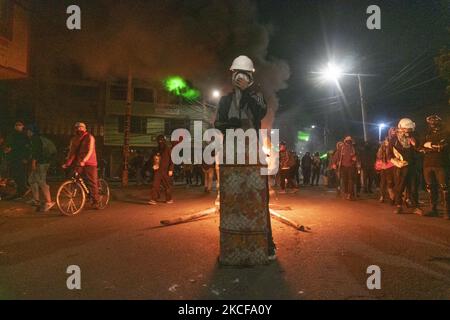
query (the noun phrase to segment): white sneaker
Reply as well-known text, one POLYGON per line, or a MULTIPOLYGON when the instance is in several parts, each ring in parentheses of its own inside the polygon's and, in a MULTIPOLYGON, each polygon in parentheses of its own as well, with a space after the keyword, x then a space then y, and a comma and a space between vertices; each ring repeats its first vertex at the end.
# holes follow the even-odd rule
POLYGON ((151 200, 147 203, 150 205, 157 205, 157 202, 153 200, 151 200))
POLYGON ((277 259, 276 253, 272 254, 274 255, 269 255, 268 258, 269 261, 273 261, 277 259))
POLYGON ((49 211, 54 207, 56 203, 55 202, 51 202, 49 203, 45 203, 43 210, 44 212, 48 212, 49 211))

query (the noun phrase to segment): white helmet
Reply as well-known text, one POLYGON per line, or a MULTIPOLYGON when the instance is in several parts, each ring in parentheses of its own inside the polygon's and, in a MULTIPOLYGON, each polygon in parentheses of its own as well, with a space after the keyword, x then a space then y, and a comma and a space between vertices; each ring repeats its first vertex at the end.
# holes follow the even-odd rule
POLYGON ((402 118, 404 119, 401 119, 398 125, 398 128, 401 129, 405 129, 409 130, 414 131, 416 127, 416 125, 411 119, 407 118, 402 118))
POLYGON ((254 65, 251 59, 246 56, 239 56, 234 60, 232 65, 230 68, 231 71, 236 70, 242 70, 246 71, 255 72, 254 65))

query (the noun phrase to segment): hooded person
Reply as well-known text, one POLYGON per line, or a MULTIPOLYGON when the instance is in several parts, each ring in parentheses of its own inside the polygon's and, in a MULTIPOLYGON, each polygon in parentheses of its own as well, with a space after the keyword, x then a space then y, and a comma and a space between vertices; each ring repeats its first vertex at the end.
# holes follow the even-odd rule
POLYGON ((171 148, 167 144, 165 137, 162 134, 157 137, 158 148, 155 153, 153 157, 153 165, 154 177, 149 204, 152 205, 156 205, 160 195, 160 191, 161 185, 165 192, 165 197, 166 203, 171 204, 173 203, 172 196, 172 192, 174 164, 171 158, 171 148))
POLYGON ((449 162, 449 138, 448 133, 443 130, 442 119, 436 115, 432 115, 426 118, 428 126, 428 131, 422 149, 424 153, 424 158, 423 171, 426 185, 426 189, 429 195, 431 210, 424 215, 429 216, 436 216, 438 213, 437 209, 439 196, 440 192, 442 202, 444 205, 444 218, 450 219, 450 214, 449 193, 447 180, 450 163, 449 162))

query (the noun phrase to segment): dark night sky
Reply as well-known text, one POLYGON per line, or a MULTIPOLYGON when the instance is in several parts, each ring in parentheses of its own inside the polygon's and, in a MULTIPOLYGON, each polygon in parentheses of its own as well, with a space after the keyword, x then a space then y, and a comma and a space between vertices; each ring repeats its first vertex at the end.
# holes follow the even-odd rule
MULTIPOLYGON (((313 124, 322 126, 327 112, 332 135, 340 138, 345 134, 362 135, 358 88, 356 78, 344 77, 340 82, 346 101, 339 96, 333 84, 318 84, 311 72, 319 70, 331 57, 339 64, 344 63, 349 67, 344 71, 354 73, 371 73, 377 76, 362 79, 367 102, 369 122, 376 124, 382 122, 394 124, 402 117, 411 117, 420 125, 424 123, 424 115, 439 112, 443 117, 450 118, 444 82, 438 78, 433 59, 443 47, 450 44, 450 0, 244 0, 240 1, 180 0, 146 1, 79 0, 75 1, 35 0, 39 27, 35 31, 35 41, 40 44, 45 55, 33 55, 47 63, 57 65, 73 59, 91 73, 104 75, 121 74, 118 66, 127 67, 126 59, 130 59, 146 73, 152 74, 158 67, 162 73, 175 69, 194 81, 195 85, 206 90, 211 84, 228 83, 227 65, 237 54, 247 54, 256 58, 258 75, 269 92, 272 104, 276 108, 275 92, 279 92, 280 104, 274 126, 282 129, 282 138, 294 143, 297 130, 313 124), (64 8, 73 2, 83 7, 84 21, 83 31, 76 33, 60 28, 65 22, 64 8), (366 8, 374 3, 381 8, 381 30, 368 30, 366 8), (280 91, 289 73, 280 59, 288 62, 290 73, 287 89, 280 91), (271 31, 267 48, 267 29, 271 31)), ((377 134, 377 127, 373 124, 370 128, 372 135, 377 134)))
MULTIPOLYGON (((342 79, 341 83, 348 102, 348 107, 334 99, 323 100, 334 95, 331 84, 317 85, 309 72, 317 70, 332 56, 337 63, 342 62, 349 65, 347 72, 374 73, 376 77, 364 79, 364 85, 369 111, 369 120, 375 123, 382 121, 393 122, 404 116, 422 117, 425 108, 434 105, 441 105, 439 113, 449 115, 449 109, 446 105, 445 84, 439 78, 422 85, 413 87, 438 75, 433 60, 441 48, 450 43, 447 29, 450 25, 450 1, 432 0, 423 1, 411 0, 406 1, 354 0, 306 1, 284 0, 278 1, 258 0, 261 17, 265 23, 273 24, 273 32, 269 49, 271 55, 287 60, 291 69, 289 88, 281 93, 281 106, 277 116, 279 127, 290 127, 292 132, 283 132, 287 136, 302 126, 323 122, 324 112, 335 110, 330 116, 330 125, 338 135, 348 133, 361 134, 359 99, 356 80, 350 77, 342 79), (373 3, 381 8, 382 30, 367 30, 366 25, 366 8, 373 3), (403 73, 399 73, 404 67, 410 65, 403 73), (330 105, 330 101, 339 103, 330 105)), ((376 126, 372 126, 372 133, 377 132, 376 126)), ((418 123, 424 119, 416 119, 418 123)))

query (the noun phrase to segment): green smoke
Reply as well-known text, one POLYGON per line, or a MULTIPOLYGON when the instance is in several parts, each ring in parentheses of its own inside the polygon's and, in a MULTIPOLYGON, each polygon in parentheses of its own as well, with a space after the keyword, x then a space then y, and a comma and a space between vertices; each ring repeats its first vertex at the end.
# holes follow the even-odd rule
POLYGON ((310 139, 310 134, 307 132, 302 131, 298 131, 298 139, 299 141, 308 142, 310 139))
POLYGON ((164 81, 164 85, 166 89, 166 90, 175 95, 178 96, 182 97, 187 100, 194 100, 200 98, 200 93, 198 89, 192 88, 188 85, 186 80, 179 76, 173 76, 166 78, 164 81))

